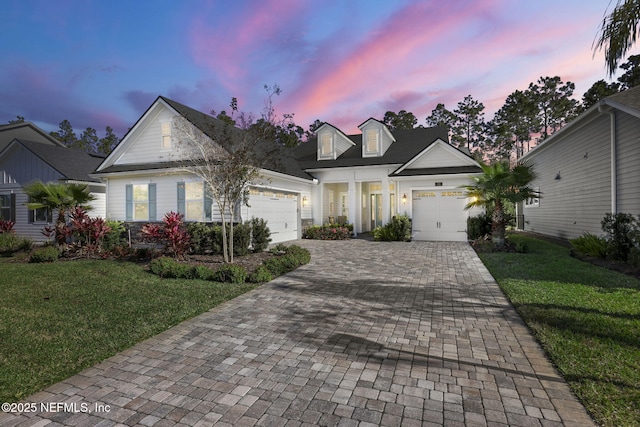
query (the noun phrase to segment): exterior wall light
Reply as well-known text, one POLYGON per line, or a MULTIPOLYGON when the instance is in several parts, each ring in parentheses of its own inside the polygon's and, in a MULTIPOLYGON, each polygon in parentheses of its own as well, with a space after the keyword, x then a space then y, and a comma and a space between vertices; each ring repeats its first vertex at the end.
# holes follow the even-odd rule
POLYGON ((308 198, 305 196, 303 196, 302 201, 302 207, 307 207, 308 203, 308 198))
POLYGON ((407 201, 407 197, 406 192, 404 195, 403 193, 402 199, 402 201, 401 199, 403 205, 406 205, 407 201))

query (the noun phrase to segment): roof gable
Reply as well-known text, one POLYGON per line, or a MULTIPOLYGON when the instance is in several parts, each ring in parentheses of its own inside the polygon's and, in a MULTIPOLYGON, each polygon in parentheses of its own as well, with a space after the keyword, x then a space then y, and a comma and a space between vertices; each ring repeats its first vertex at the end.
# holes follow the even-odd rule
POLYGON ((15 139, 20 139, 38 142, 43 144, 64 147, 64 144, 59 141, 32 123, 30 122, 19 123, 0 125, 0 152, 11 143, 15 139))
POLYGON ((441 139, 438 139, 431 144, 400 167, 392 174, 397 175, 406 175, 429 174, 429 171, 437 170, 441 172, 447 170, 459 172, 463 170, 471 172, 480 172, 480 166, 478 162, 468 155, 441 139))
POLYGON ((25 183, 35 179, 40 179, 46 181, 62 179, 87 182, 93 182, 98 181, 88 175, 93 172, 103 159, 78 150, 37 142, 14 139, 5 149, 0 152, 0 160, 4 163, 13 165, 21 172, 14 172, 13 175, 20 175, 18 182, 25 183), (37 164, 41 166, 32 167, 37 164), (15 165, 20 162, 20 166, 15 165))
MULTIPOLYGON (((151 170, 158 170, 163 164, 165 169, 180 167, 178 152, 172 149, 164 150, 160 149, 162 138, 161 122, 171 123, 174 117, 182 116, 214 142, 219 129, 224 127, 232 132, 244 132, 243 130, 233 127, 214 117, 167 98, 159 96, 97 170, 98 173, 137 171, 144 170, 146 165, 151 170)), ((264 163, 259 164, 262 169, 311 180, 310 176, 299 167, 290 149, 269 141, 262 141, 252 146, 256 159, 264 159, 264 163)), ((229 152, 234 148, 219 144, 229 152)))

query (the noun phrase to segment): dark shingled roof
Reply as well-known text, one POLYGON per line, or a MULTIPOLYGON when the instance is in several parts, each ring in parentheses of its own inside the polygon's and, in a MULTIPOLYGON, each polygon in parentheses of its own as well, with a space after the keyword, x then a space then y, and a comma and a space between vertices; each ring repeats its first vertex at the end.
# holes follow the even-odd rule
MULTIPOLYGON (((258 159, 262 159, 258 166, 264 169, 310 180, 314 178, 302 169, 294 157, 291 149, 270 141, 264 140, 253 146, 252 149, 258 159)), ((226 123, 212 116, 203 113, 177 102, 161 96, 159 97, 174 109, 192 124, 213 140, 216 140, 217 135, 223 127, 228 126, 226 123)), ((230 150, 234 147, 224 147, 224 141, 218 141, 225 149, 230 150)), ((231 129, 236 132, 244 132, 243 130, 236 128, 231 129)), ((100 172, 108 172, 112 170, 111 167, 100 172)))
POLYGON ((607 101, 611 101, 640 111, 640 86, 636 86, 605 98, 605 104, 607 101))
POLYGON ((19 143, 57 171, 67 179, 88 182, 99 182, 99 180, 89 176, 105 158, 92 155, 85 152, 73 149, 30 141, 15 139, 15 141, 19 143))
POLYGON ((362 157, 362 134, 347 135, 356 145, 351 147, 335 160, 317 160, 317 138, 312 138, 295 149, 296 156, 301 166, 305 169, 314 169, 359 166, 370 166, 392 164, 404 164, 410 160, 439 139, 448 141, 448 131, 446 127, 433 127, 429 128, 421 128, 397 130, 390 131, 396 139, 382 157, 362 157))

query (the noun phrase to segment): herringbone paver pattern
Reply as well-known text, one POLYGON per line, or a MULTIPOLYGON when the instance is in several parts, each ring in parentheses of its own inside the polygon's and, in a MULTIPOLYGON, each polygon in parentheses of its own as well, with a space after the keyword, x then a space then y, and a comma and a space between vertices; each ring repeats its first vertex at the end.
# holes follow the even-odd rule
POLYGON ((295 242, 312 250, 312 263, 146 341, 31 397, 27 401, 77 403, 79 411, 70 406, 60 411, 0 415, 0 425, 61 426, 212 426, 288 426, 317 425, 362 426, 378 425, 399 426, 586 426, 594 424, 543 354, 530 333, 471 248, 465 243, 412 242, 408 243, 382 243, 355 240, 334 242, 318 241, 295 242))

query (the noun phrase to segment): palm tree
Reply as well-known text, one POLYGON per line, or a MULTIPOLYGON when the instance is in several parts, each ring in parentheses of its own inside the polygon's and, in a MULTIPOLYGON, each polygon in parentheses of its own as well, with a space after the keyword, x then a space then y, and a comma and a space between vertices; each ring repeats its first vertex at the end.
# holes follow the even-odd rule
POLYGON ((482 207, 492 212, 492 242, 500 248, 504 247, 505 239, 505 229, 508 218, 504 211, 505 200, 516 203, 535 197, 540 197, 540 193, 531 187, 531 183, 535 178, 535 174, 531 165, 520 163, 511 168, 507 162, 498 162, 491 165, 480 164, 484 174, 472 178, 474 183, 470 185, 463 186, 467 191, 467 197, 472 199, 464 208, 468 209, 475 207, 482 207))
POLYGON ((611 77, 617 69, 619 60, 621 60, 635 42, 638 34, 637 29, 640 22, 640 0, 619 0, 611 13, 604 17, 598 39, 595 43, 594 51, 604 49, 607 71, 611 77))
POLYGON ((88 185, 84 184, 49 183, 45 184, 40 181, 34 181, 23 188, 25 192, 29 197, 31 201, 25 205, 30 209, 34 209, 47 208, 52 212, 57 209, 58 214, 55 227, 55 239, 58 244, 64 244, 65 238, 64 230, 66 223, 66 212, 74 207, 79 206, 88 211, 91 207, 87 204, 96 198, 89 192, 88 185))

